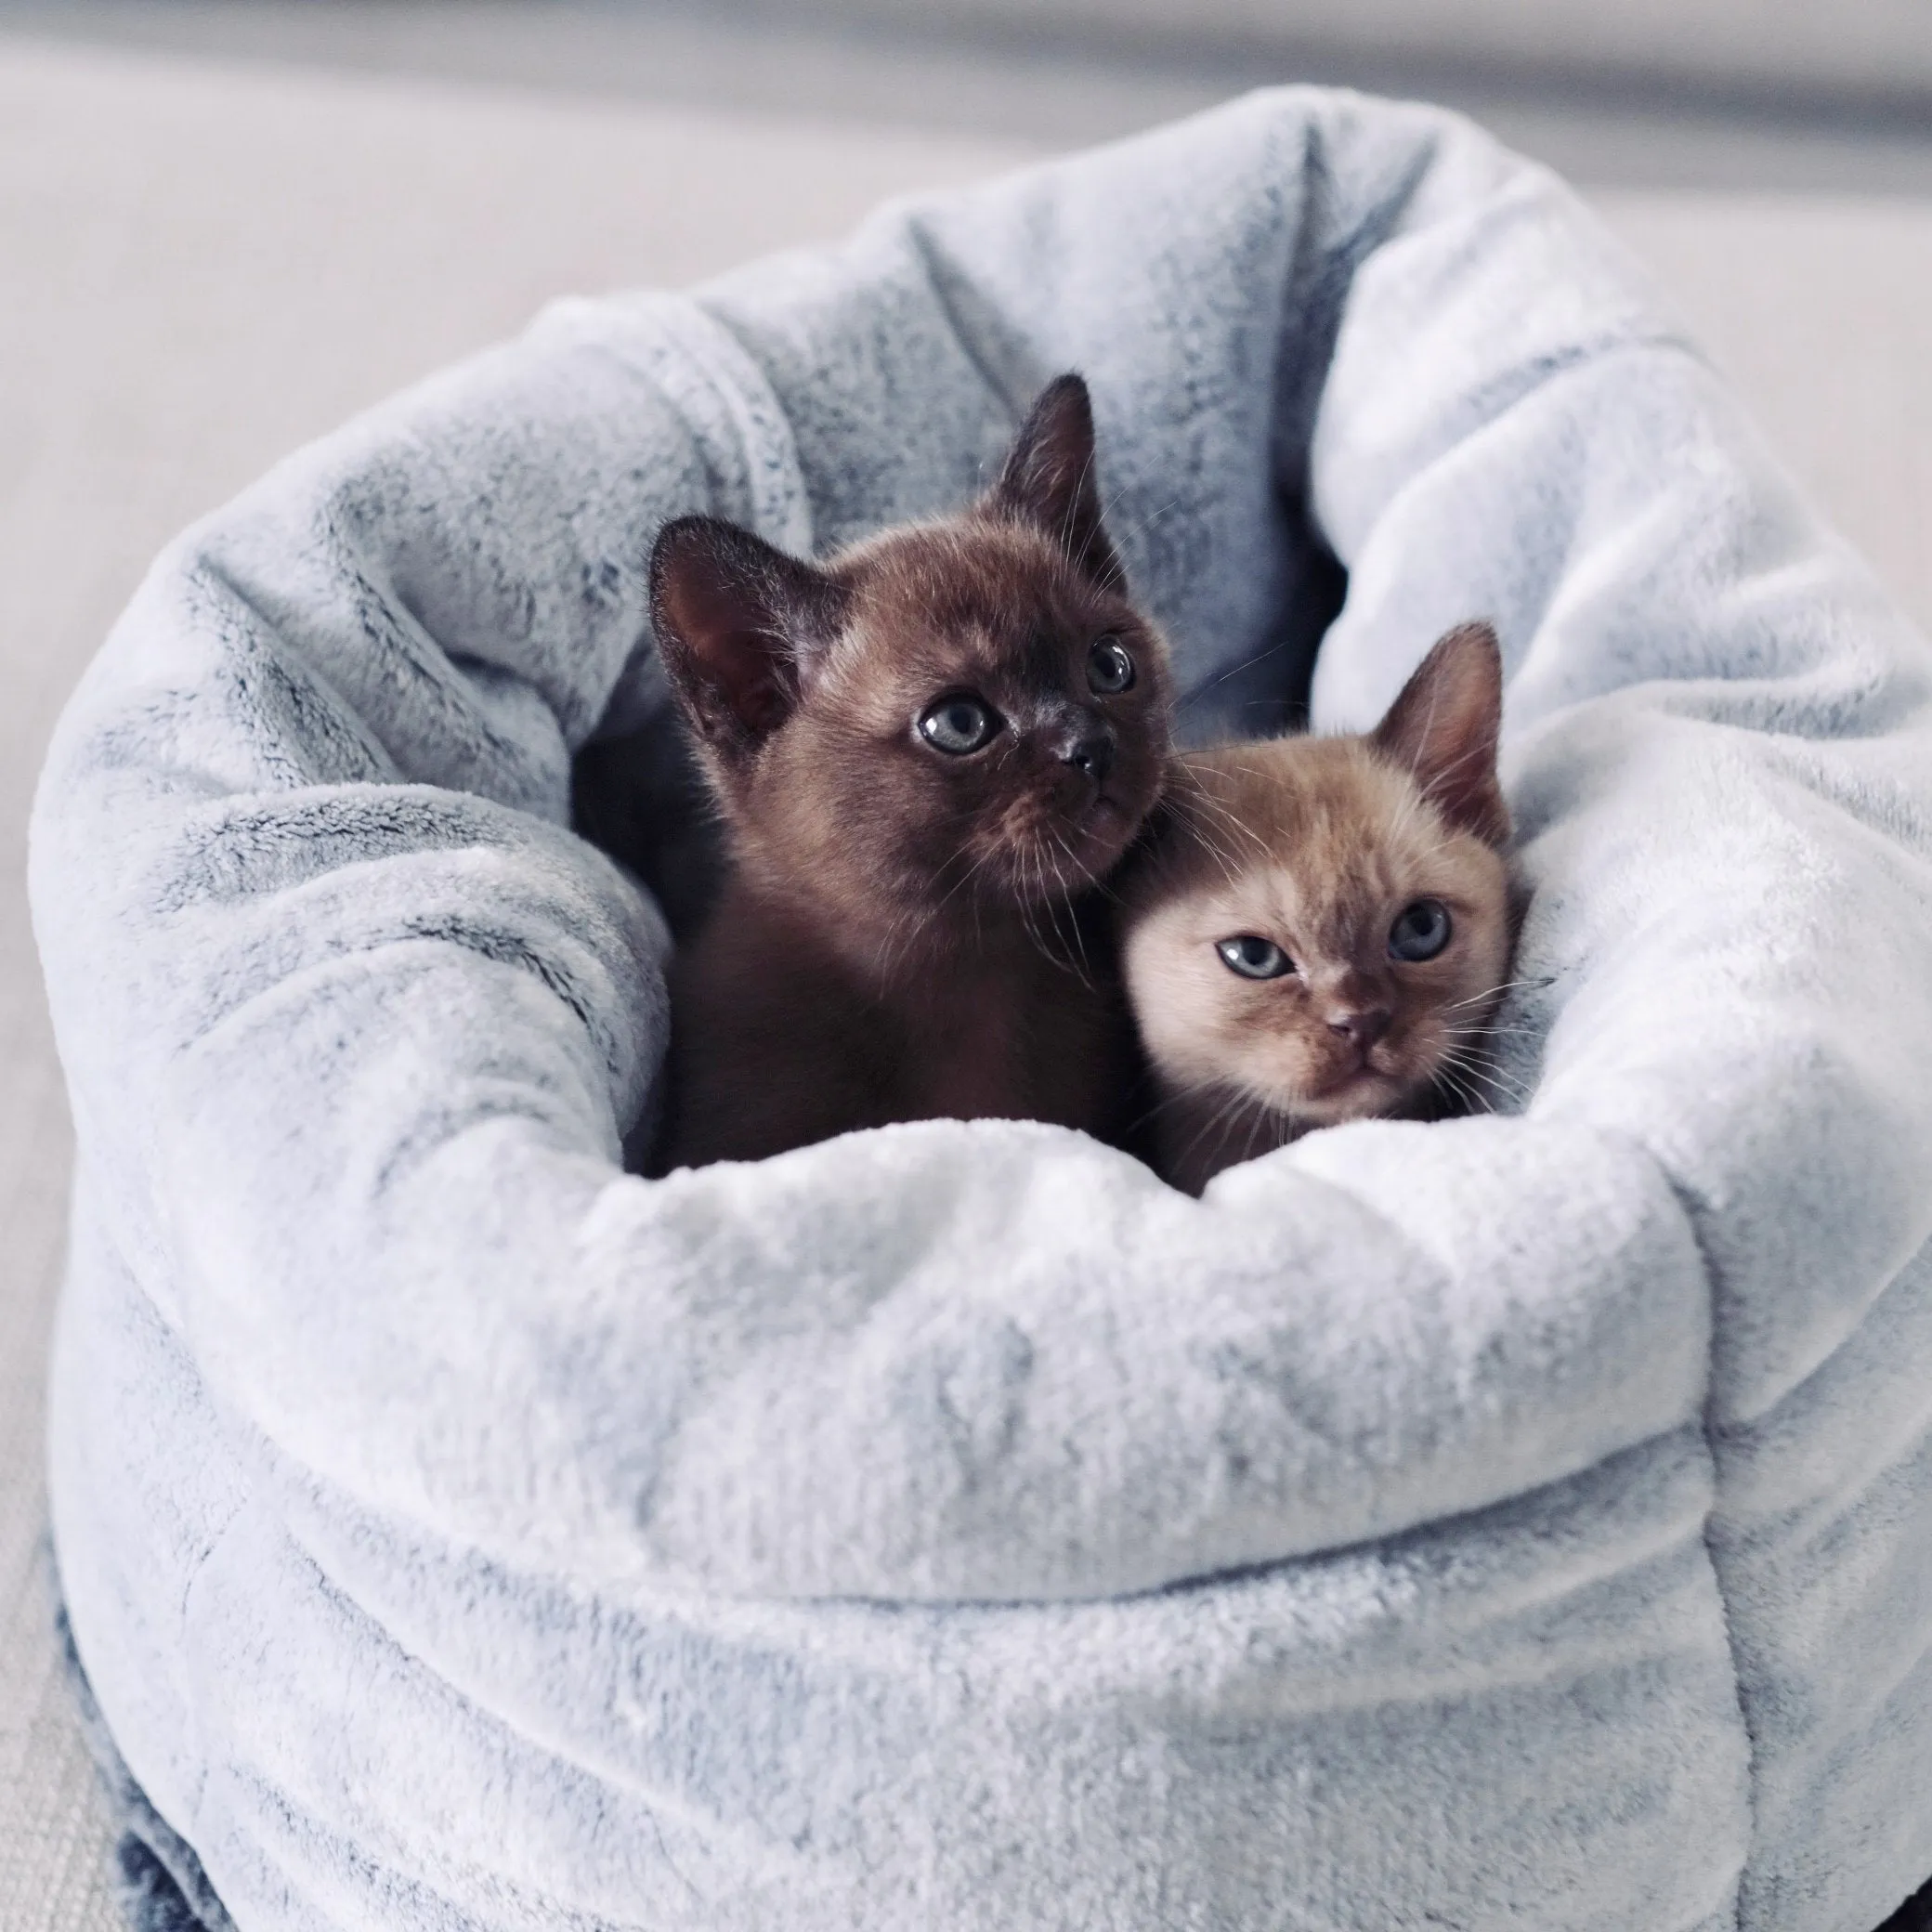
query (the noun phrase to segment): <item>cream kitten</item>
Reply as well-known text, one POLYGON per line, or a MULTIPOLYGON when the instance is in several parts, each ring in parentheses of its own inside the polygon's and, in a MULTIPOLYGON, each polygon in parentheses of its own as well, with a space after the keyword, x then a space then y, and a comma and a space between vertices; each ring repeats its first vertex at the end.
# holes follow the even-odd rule
POLYGON ((1287 738, 1227 745, 1175 756, 1159 829, 1122 886, 1123 963, 1133 1012, 1157 1091, 1155 1164, 1173 1184, 1197 1194, 1221 1168, 1276 1147, 1316 1127, 1370 1116, 1441 1114, 1466 1080, 1505 986, 1513 940, 1508 816, 1496 772, 1502 669, 1494 631, 1477 623, 1453 630, 1435 646, 1372 734, 1287 738))

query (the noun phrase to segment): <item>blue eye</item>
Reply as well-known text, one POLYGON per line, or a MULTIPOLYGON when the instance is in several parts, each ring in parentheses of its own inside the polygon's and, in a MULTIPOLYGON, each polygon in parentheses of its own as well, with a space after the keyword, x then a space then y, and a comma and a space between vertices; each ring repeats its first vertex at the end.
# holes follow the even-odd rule
POLYGON ((1135 668, 1132 658, 1117 637, 1108 633, 1096 641, 1090 651, 1087 674, 1090 687, 1096 695, 1117 695, 1130 688, 1135 681, 1135 668))
POLYGON ((1414 964, 1432 959, 1442 953, 1452 936, 1452 922, 1447 908, 1438 900, 1425 897, 1411 904, 1397 918, 1390 931, 1389 950, 1392 957, 1414 964))
POLYGON ((970 694, 953 694, 936 700, 919 717, 917 728, 921 738, 938 751, 954 756, 966 755, 984 748, 995 736, 1001 721, 989 706, 970 694))
POLYGON ((1293 971, 1293 961, 1273 942, 1256 934, 1245 934, 1222 940, 1217 944, 1216 950, 1223 963, 1237 975, 1253 980, 1267 980, 1283 976, 1293 971))

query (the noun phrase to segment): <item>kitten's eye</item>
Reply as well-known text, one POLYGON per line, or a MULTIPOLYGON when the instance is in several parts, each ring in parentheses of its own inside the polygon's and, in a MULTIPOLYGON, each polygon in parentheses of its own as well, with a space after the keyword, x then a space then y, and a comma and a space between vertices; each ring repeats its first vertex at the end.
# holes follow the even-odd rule
POLYGON ((1266 980, 1283 976, 1293 970, 1293 963, 1278 946, 1260 935, 1243 934, 1219 942, 1216 949, 1223 963, 1237 975, 1253 980, 1266 980))
POLYGON ((1451 936, 1452 925, 1447 908, 1439 900, 1425 898, 1414 902, 1398 916, 1390 932, 1389 950, 1394 958, 1413 963, 1433 959, 1444 949, 1451 936))
POLYGON ((1091 690, 1098 695, 1117 695, 1130 688, 1135 681, 1135 666, 1131 657, 1117 637, 1109 634, 1098 639, 1090 648, 1088 664, 1088 680, 1091 690))
POLYGON ((1001 722, 998 714, 979 698, 967 694, 954 694, 936 700, 918 718, 918 731, 928 744, 948 755, 966 755, 984 748, 996 734, 1001 722))

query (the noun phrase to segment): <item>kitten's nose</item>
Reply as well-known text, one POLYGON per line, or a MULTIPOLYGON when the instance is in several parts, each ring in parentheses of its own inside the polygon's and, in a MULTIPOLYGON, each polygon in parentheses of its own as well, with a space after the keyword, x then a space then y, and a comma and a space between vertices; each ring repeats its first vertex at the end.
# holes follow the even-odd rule
POLYGON ((1113 734, 1105 728, 1080 736, 1062 750, 1062 760, 1092 782, 1096 788, 1103 786, 1111 769, 1116 749, 1113 734))
POLYGON ((1390 1024, 1391 1012, 1387 1007, 1352 1008, 1342 1006, 1330 1009, 1325 1017, 1330 1030, 1345 1038, 1361 1051, 1365 1052, 1385 1036, 1390 1024))

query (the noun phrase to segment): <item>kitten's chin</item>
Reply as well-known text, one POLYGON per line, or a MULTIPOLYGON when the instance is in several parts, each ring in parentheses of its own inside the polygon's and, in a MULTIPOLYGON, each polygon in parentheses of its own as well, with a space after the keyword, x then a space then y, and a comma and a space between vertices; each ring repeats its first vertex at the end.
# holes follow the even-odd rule
POLYGON ((1117 865, 1142 829, 1152 807, 1151 798, 1130 803, 1104 793, 1091 803, 1075 829, 1075 849, 1087 868, 1090 881, 1104 876, 1117 865))
POLYGON ((1299 1094, 1290 1101, 1274 1103, 1286 1112, 1313 1127, 1338 1125, 1351 1120, 1387 1116, 1398 1111, 1410 1100, 1419 1084, 1368 1068, 1360 1068, 1318 1092, 1299 1094))
POLYGON ((1141 822, 1110 799, 1101 799, 1074 824, 1064 824, 1008 850, 1005 868, 1012 894, 1026 905, 1083 894, 1104 878, 1122 857, 1141 822))

